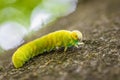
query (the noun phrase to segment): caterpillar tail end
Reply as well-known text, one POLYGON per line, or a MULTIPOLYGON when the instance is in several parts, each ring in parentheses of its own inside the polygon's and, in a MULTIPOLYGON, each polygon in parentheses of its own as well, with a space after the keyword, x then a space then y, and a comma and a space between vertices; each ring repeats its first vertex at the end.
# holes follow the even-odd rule
POLYGON ((12 58, 12 62, 15 68, 19 68, 23 66, 23 64, 19 59, 19 58, 14 55, 16 54, 13 54, 12 58))

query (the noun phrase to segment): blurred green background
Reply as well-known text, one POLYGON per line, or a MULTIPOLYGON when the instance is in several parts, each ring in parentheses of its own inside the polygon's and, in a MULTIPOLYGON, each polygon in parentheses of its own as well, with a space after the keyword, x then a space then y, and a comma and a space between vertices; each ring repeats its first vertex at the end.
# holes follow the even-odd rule
POLYGON ((16 21, 21 23, 25 25, 27 25, 26 28, 28 26, 30 22, 29 19, 30 19, 30 15, 32 11, 35 7, 36 6, 41 3, 41 0, 6 0, 8 1, 4 0, 0 0, 0 23, 7 21, 16 21))
POLYGON ((4 51, 2 50, 7 50, 12 49, 16 47, 24 42, 24 37, 29 35, 32 32, 34 32, 38 30, 52 22, 56 20, 60 17, 65 16, 75 11, 77 3, 77 0, 44 0, 6 0, 0 0, 0 52, 4 51))

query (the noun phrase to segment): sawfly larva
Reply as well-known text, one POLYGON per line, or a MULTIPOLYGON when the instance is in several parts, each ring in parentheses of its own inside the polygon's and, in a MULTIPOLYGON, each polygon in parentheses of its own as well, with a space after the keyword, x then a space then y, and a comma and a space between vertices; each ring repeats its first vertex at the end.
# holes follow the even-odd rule
POLYGON ((16 69, 17 68, 22 67, 27 61, 35 56, 36 56, 45 52, 50 52, 48 51, 54 50, 59 48, 64 47, 64 51, 66 51, 68 47, 74 46, 78 47, 79 44, 82 43, 82 34, 81 32, 77 30, 72 31, 62 30, 58 30, 60 31, 56 31, 41 37, 42 38, 39 38, 26 44, 25 44, 19 48, 17 50, 13 55, 12 57, 12 61, 16 69))

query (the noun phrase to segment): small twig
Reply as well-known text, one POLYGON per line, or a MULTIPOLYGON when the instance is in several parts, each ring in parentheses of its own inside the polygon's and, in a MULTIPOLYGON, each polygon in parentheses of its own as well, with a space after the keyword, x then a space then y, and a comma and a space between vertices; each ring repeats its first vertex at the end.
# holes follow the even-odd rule
POLYGON ((53 61, 53 59, 50 60, 43 65, 39 67, 43 68, 46 67, 49 63, 53 61))

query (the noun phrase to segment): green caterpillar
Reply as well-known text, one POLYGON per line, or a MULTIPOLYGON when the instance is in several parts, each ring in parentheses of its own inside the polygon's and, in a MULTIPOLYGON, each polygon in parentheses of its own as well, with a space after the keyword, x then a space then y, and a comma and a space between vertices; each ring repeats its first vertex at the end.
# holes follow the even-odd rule
POLYGON ((24 45, 17 49, 17 51, 13 54, 12 59, 12 61, 16 69, 17 68, 22 67, 25 63, 26 62, 31 58, 34 58, 32 57, 39 55, 37 54, 42 54, 42 53, 51 51, 52 50, 57 49, 61 47, 64 47, 64 51, 66 51, 68 47, 73 46, 79 47, 78 46, 82 40, 82 34, 81 32, 77 30, 72 31, 62 30, 58 30, 60 31, 56 31, 41 37, 42 38, 39 38, 24 45))

